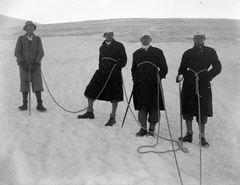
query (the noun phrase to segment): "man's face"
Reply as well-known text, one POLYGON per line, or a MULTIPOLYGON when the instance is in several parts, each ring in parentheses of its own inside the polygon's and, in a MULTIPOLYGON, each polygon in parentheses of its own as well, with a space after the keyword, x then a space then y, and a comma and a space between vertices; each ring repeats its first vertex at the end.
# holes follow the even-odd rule
POLYGON ((206 38, 204 35, 195 35, 193 39, 193 40, 196 46, 197 45, 202 45, 204 42, 206 38))
POLYGON ((29 33, 33 33, 35 28, 34 25, 29 25, 25 27, 25 30, 29 33))
POLYGON ((142 44, 142 45, 146 46, 149 45, 152 40, 153 39, 149 36, 146 35, 142 37, 141 36, 140 40, 142 44))
POLYGON ((105 37, 107 42, 111 42, 113 40, 113 36, 114 36, 113 32, 108 32, 110 33, 105 33, 104 36, 105 37))

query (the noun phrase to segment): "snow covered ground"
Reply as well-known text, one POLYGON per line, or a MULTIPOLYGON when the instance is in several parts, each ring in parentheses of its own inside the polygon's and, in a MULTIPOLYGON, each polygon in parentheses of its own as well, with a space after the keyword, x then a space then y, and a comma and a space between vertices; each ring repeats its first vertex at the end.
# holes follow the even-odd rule
MULTIPOLYGON (((0 39, 0 112, 1 116, 0 123, 0 185, 174 185, 181 184, 173 152, 156 154, 152 153, 141 154, 136 150, 143 145, 152 145, 156 143, 156 138, 136 138, 135 134, 140 128, 129 110, 123 129, 121 125, 127 105, 126 100, 118 105, 117 122, 113 127, 104 127, 109 117, 111 106, 109 102, 96 101, 94 105, 95 113, 95 120, 78 120, 76 114, 65 112, 56 105, 47 91, 46 85, 43 95, 44 106, 49 110, 45 113, 41 113, 35 110, 36 100, 32 93, 32 115, 28 116, 28 111, 19 112, 17 108, 22 102, 21 93, 19 93, 19 73, 13 53, 17 37, 10 37, 6 39, 0 39)), ((214 117, 209 119, 206 129, 206 137, 210 144, 210 148, 202 148, 202 185, 240 185, 240 148, 239 144, 240 140, 240 101, 239 97, 240 87, 240 52, 239 37, 237 43, 221 39, 214 41, 207 40, 206 45, 215 48, 223 67, 222 73, 214 79, 212 87, 213 93, 214 117)), ((101 34, 86 36, 42 37, 45 54, 42 63, 42 70, 48 86, 56 101, 67 110, 76 111, 84 109, 87 105, 86 99, 83 95, 85 88, 98 66, 98 50, 103 40, 101 34)), ((152 45, 161 48, 164 52, 169 68, 167 79, 163 81, 163 85, 169 121, 173 139, 177 140, 180 134, 178 84, 175 83, 175 78, 183 52, 193 46, 191 40, 183 42, 154 42, 154 37, 152 45)), ((176 156, 183 184, 188 185, 198 185, 200 181, 199 172, 200 168, 197 124, 194 124, 194 139, 192 144, 183 144, 188 149, 188 153, 177 151, 176 156)), ((132 89, 131 71, 132 53, 140 47, 139 40, 128 42, 128 34, 122 42, 116 33, 115 39, 121 41, 125 46, 128 57, 128 64, 123 70, 124 86, 129 97, 132 89)), ((171 142, 161 139, 155 148, 144 148, 140 151, 154 150, 158 152, 172 149, 171 142)), ((169 139, 169 133, 165 113, 161 111, 160 135, 169 139)), ((174 143, 175 150, 179 147, 174 143)), ((137 112, 133 111, 136 117, 137 112)))

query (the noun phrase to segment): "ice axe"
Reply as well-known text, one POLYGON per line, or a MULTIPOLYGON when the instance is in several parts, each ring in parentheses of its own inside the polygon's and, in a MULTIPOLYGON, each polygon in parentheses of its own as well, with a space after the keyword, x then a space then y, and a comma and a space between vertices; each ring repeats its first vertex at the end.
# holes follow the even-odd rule
POLYGON ((28 81, 29 79, 29 85, 28 83, 29 87, 29 116, 31 116, 31 66, 29 66, 29 76, 28 81))
POLYGON ((122 129, 127 115, 127 114, 130 104, 133 94, 133 90, 132 90, 128 103, 125 113, 122 124, 122 129))

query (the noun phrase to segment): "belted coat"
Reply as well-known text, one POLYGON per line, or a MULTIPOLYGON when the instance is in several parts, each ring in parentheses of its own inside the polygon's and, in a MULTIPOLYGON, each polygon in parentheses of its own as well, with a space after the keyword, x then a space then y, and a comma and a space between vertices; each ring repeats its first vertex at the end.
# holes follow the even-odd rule
MULTIPOLYGON (((21 63, 19 62, 24 62, 30 65, 35 62, 39 64, 40 67, 33 73, 31 75, 32 88, 33 92, 39 91, 43 91, 42 79, 41 74, 41 62, 44 55, 44 52, 41 39, 40 37, 33 34, 32 39, 32 41, 28 40, 26 33, 25 35, 18 37, 18 38, 15 49, 14 54, 17 59, 17 64, 21 63)), ((20 76, 20 91, 23 92, 28 92, 29 90, 29 74, 20 67, 19 66, 20 76)))
POLYGON ((104 40, 99 50, 99 67, 95 72, 84 93, 85 96, 94 100, 96 99, 106 101, 123 101, 122 74, 121 69, 126 66, 127 61, 127 57, 124 45, 121 43, 115 40, 113 40, 109 46, 104 40))
POLYGON ((133 99, 135 110, 141 110, 142 107, 152 108, 158 110, 156 109, 164 110, 164 107, 162 95, 158 79, 164 78, 168 72, 168 68, 165 57, 162 50, 156 47, 150 46, 147 50, 143 49, 139 49, 133 53, 133 61, 131 70, 134 84, 133 89, 133 99))
POLYGON ((31 43, 28 39, 26 34, 22 36, 21 36, 18 38, 15 50, 15 56, 17 59, 17 63, 23 62, 23 61, 29 64, 32 63, 36 62, 40 64, 41 64, 41 61, 44 55, 43 47, 42 45, 41 38, 33 34, 32 40, 31 43))
POLYGON ((184 78, 182 89, 182 112, 184 119, 187 114, 198 116, 198 107, 198 94, 199 92, 201 114, 209 117, 213 117, 212 96, 211 84, 210 81, 220 73, 222 68, 216 52, 213 48, 203 45, 200 46, 196 46, 184 52, 178 72, 178 74, 183 74, 184 78))

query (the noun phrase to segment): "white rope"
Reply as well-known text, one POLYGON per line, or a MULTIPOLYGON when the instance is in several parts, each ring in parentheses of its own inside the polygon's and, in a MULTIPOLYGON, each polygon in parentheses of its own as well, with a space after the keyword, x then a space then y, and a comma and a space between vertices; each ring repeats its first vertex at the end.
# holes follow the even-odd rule
POLYGON ((91 104, 84 108, 78 111, 71 111, 66 109, 59 104, 55 99, 51 93, 48 86, 43 73, 41 69, 41 71, 42 77, 43 75, 43 80, 47 89, 48 92, 51 97, 55 103, 59 107, 63 110, 70 113, 79 113, 85 110, 94 103, 96 100, 101 94, 105 88, 112 74, 114 69, 117 64, 114 64, 114 65, 111 70, 109 75, 103 87, 99 93, 96 98, 92 103, 92 104, 91 104))
POLYGON ((193 72, 196 78, 195 80, 196 86, 196 91, 198 103, 198 116, 199 132, 199 145, 200 161, 200 185, 202 184, 202 148, 201 150, 202 144, 201 139, 202 135, 201 130, 202 130, 201 119, 201 112, 200 99, 201 95, 200 97, 199 84, 199 74, 202 72, 207 71, 207 69, 202 70, 198 72, 196 72, 193 70, 189 68, 189 70, 193 72))
MULTIPOLYGON (((165 105, 165 100, 162 87, 161 82, 159 75, 159 69, 156 65, 151 62, 148 61, 142 62, 136 67, 138 67, 143 64, 150 64, 157 68, 157 75, 158 87, 161 89, 164 106, 165 110, 166 118, 167 121, 170 138, 171 139, 167 139, 160 136, 160 119, 159 102, 158 105, 159 118, 158 125, 158 134, 152 133, 155 136, 157 136, 157 140, 155 144, 154 145, 146 146, 140 146, 137 150, 138 152, 142 154, 151 153, 161 153, 174 152, 174 156, 178 173, 180 180, 181 184, 183 185, 183 181, 182 180, 180 171, 176 155, 176 151, 181 150, 186 153, 188 153, 188 150, 185 148, 180 147, 180 146, 179 142, 176 141, 172 139, 172 135, 171 133, 170 126, 169 122, 165 105), (163 151, 159 152, 155 151, 145 151, 143 152, 139 150, 142 148, 149 147, 153 147, 157 146, 158 142, 159 142, 159 138, 161 138, 168 141, 171 141, 172 145, 172 150, 163 151), (179 147, 180 148, 176 149, 174 147, 173 142, 177 143, 177 144, 179 147)), ((129 107, 130 102, 129 101, 128 107, 130 110, 134 118, 138 124, 141 128, 146 130, 147 132, 146 128, 141 127, 141 125, 136 118, 130 106, 129 107)), ((159 88, 158 89, 158 99, 159 101, 160 95, 159 88)), ((124 87, 126 98, 127 99, 128 99, 127 96, 125 86, 124 87)))

